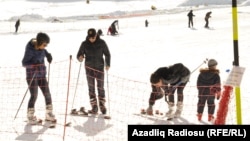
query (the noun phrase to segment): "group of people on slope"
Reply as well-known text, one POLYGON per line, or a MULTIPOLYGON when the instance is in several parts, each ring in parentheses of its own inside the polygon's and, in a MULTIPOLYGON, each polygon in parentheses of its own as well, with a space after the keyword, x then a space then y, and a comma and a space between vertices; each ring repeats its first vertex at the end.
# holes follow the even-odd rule
MULTIPOLYGON (((177 63, 170 66, 161 67, 151 74, 150 79, 152 90, 149 100, 149 105, 146 111, 149 115, 153 115, 153 106, 156 100, 158 100, 164 97, 167 104, 169 111, 165 114, 169 119, 176 118, 180 117, 183 110, 183 106, 184 96, 183 92, 185 87, 189 80, 191 73, 189 69, 181 63, 177 63), (175 101, 174 96, 175 91, 177 94, 177 101, 175 101)), ((200 73, 197 79, 198 98, 197 109, 197 115, 199 122, 202 118, 205 105, 207 102, 208 110, 208 121, 213 121, 214 117, 215 107, 215 98, 219 99, 221 94, 221 82, 219 72, 217 68, 217 61, 214 59, 210 59, 208 62, 208 67, 200 69, 200 73)))
MULTIPOLYGON (((119 24, 118 20, 115 20, 115 22, 114 20, 108 28, 107 35, 114 35, 112 36, 117 35, 120 34, 118 32, 119 28, 119 24)), ((19 33, 18 32, 20 25, 21 21, 20 23, 20 18, 16 20, 15 25, 15 33, 19 33)), ((103 33, 101 29, 98 29, 97 34, 98 32, 99 36, 103 35, 103 33)))
MULTIPOLYGON (((39 121, 35 114, 35 105, 37 98, 38 92, 38 88, 40 88, 42 92, 45 99, 46 110, 45 115, 45 119, 49 121, 57 121, 53 112, 53 107, 52 98, 49 87, 48 82, 46 78, 46 74, 47 70, 45 64, 44 59, 47 58, 48 63, 52 63, 52 55, 45 49, 50 42, 50 37, 45 33, 39 32, 36 37, 31 39, 27 44, 25 50, 24 56, 22 60, 22 64, 26 69, 26 78, 30 94, 30 98, 28 102, 27 113, 27 119, 30 124, 37 124, 39 121)), ((102 114, 107 114, 107 109, 105 105, 106 99, 105 100, 104 79, 104 68, 107 72, 110 67, 111 55, 108 47, 105 41, 101 39, 99 35, 93 27, 87 30, 87 35, 85 39, 81 44, 76 56, 80 63, 85 60, 86 79, 87 78, 90 102, 92 109, 87 112, 92 114, 96 114, 100 110, 102 114), (98 95, 97 97, 95 90, 95 87, 97 87, 98 95), (97 82, 97 85, 94 84, 97 82)))
MULTIPOLYGON (((30 98, 28 102, 27 113, 28 123, 35 124, 38 120, 34 114, 35 112, 35 105, 38 94, 38 88, 40 88, 44 96, 46 108, 45 116, 46 120, 52 121, 56 120, 53 110, 52 98, 46 76, 47 71, 44 59, 47 59, 48 63, 52 63, 52 55, 45 49, 50 42, 50 37, 45 33, 39 32, 36 37, 29 40, 26 46, 24 56, 22 60, 22 64, 26 69, 26 78, 30 94, 30 98)), ((104 81, 104 72, 109 70, 111 62, 111 55, 108 46, 104 40, 100 38, 100 36, 93 27, 87 30, 87 36, 80 46, 76 56, 79 62, 83 62, 85 59, 85 67, 86 77, 88 84, 89 96, 91 108, 88 112, 92 114, 97 114, 100 109, 102 114, 107 114, 107 109, 105 105, 106 100, 105 96, 104 81), (95 90, 97 86, 97 95, 95 90)), ((152 91, 149 98, 149 106, 147 109, 147 114, 152 114, 154 102, 164 96, 169 109, 167 113, 168 118, 180 117, 183 109, 183 103, 184 97, 183 92, 185 87, 189 80, 191 73, 189 69, 181 63, 177 63, 170 66, 158 68, 150 77, 150 81, 152 85, 152 91), (175 106, 174 94, 177 90, 177 97, 176 111, 175 106)), ((213 119, 213 117, 215 106, 214 101, 216 96, 220 96, 220 91, 221 93, 219 71, 216 67, 217 65, 217 61, 211 58, 208 62, 208 68, 201 69, 197 80, 198 96, 199 98, 197 112, 198 120, 202 120, 201 119, 206 101, 208 105, 209 122, 213 119)))
MULTIPOLYGON (((194 26, 192 25, 194 25, 193 21, 193 17, 196 15, 193 14, 193 10, 190 10, 187 15, 188 17, 188 26, 189 28, 193 28, 194 26)), ((209 28, 209 18, 211 18, 211 16, 212 12, 210 11, 206 13, 205 16, 204 21, 205 19, 205 26, 203 27, 208 28, 209 28)))

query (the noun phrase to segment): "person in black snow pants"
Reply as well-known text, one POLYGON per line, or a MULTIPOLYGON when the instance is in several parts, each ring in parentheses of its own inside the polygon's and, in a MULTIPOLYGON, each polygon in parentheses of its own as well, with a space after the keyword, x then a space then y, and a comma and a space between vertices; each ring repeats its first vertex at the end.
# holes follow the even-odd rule
POLYGON ((146 18, 145 23, 145 27, 148 27, 149 22, 148 21, 146 18))
POLYGON ((81 44, 77 54, 77 58, 81 63, 85 58, 85 68, 88 85, 89 94, 90 102, 92 109, 87 112, 93 114, 98 114, 98 105, 99 105, 100 110, 102 114, 106 114, 107 110, 106 105, 105 107, 106 98, 105 100, 104 79, 104 67, 106 71, 108 71, 110 67, 111 55, 108 47, 105 41, 102 39, 100 37, 96 32, 97 31, 93 28, 89 28, 87 32, 87 36, 85 40, 81 44), (98 104, 97 103, 97 99, 95 90, 95 86, 97 86, 98 96, 98 100, 99 104, 98 104), (95 82, 97 82, 97 85, 95 85, 95 82), (104 58, 105 55, 105 60, 104 58))
POLYGON ((30 93, 30 98, 28 102, 28 110, 27 114, 28 122, 32 124, 36 124, 38 120, 34 114, 35 112, 35 104, 37 99, 38 93, 38 87, 40 88, 42 92, 45 99, 46 108, 45 119, 49 121, 54 121, 56 120, 54 115, 53 112, 52 100, 50 91, 46 77, 46 68, 44 60, 45 56, 50 64, 52 61, 52 55, 45 49, 49 43, 51 41, 50 40, 49 36, 45 33, 39 32, 36 37, 37 38, 32 38, 27 44, 25 50, 24 56, 22 60, 22 64, 26 69, 26 78, 30 93))
POLYGON ((158 68, 155 72, 151 74, 150 79, 152 90, 149 100, 149 106, 146 111, 150 116, 153 112, 153 108, 152 108, 155 103, 156 100, 160 99, 164 96, 168 106, 169 110, 166 114, 168 118, 180 117, 183 109, 183 91, 190 77, 190 70, 185 66, 181 63, 177 63, 168 67, 162 67, 158 68), (175 106, 174 94, 177 89, 177 105, 176 103, 177 108, 175 112, 174 108, 175 106))
POLYGON ((111 25, 109 26, 107 34, 108 36, 110 32, 111 35, 118 35, 118 31, 119 27, 118 20, 114 20, 116 21, 113 21, 111 25))
POLYGON ((17 33, 20 25, 20 19, 18 19, 15 24, 15 33, 17 33))
POLYGON ((193 17, 196 15, 193 14, 193 10, 190 10, 188 14, 187 13, 188 19, 188 25, 189 29, 190 27, 193 28, 193 17))
POLYGON ((218 63, 217 62, 215 59, 210 59, 208 62, 208 68, 204 68, 200 69, 200 73, 198 76, 197 83, 198 95, 197 114, 198 120, 201 121, 205 105, 207 102, 208 110, 208 121, 213 121, 214 117, 215 105, 215 98, 219 99, 221 94, 221 82, 220 78, 219 71, 216 67, 218 63))

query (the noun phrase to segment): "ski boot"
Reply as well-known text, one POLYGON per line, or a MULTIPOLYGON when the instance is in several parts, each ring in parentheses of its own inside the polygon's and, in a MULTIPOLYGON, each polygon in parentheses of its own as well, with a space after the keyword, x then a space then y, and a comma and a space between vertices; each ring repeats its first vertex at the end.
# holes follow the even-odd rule
POLYGON ((208 115, 208 120, 209 122, 213 122, 214 120, 214 116, 211 114, 208 115))
POLYGON ((46 105, 46 113, 45 118, 46 116, 45 120, 47 121, 56 122, 55 116, 52 111, 53 111, 53 106, 51 105, 46 105))
POLYGON ((98 112, 97 99, 96 98, 92 98, 91 100, 90 98, 90 103, 92 107, 92 109, 87 111, 89 112, 87 113, 92 114, 97 114, 98 112))
POLYGON ((152 105, 149 105, 149 106, 146 111, 146 114, 149 115, 153 115, 153 110, 152 105))
POLYGON ((197 115, 198 121, 201 121, 202 117, 202 113, 198 113, 197 115))
POLYGON ((98 106, 97 105, 93 105, 91 110, 88 110, 88 113, 91 114, 97 114, 98 112, 98 106))
POLYGON ((28 108, 27 116, 28 122, 28 123, 32 125, 41 124, 42 122, 42 120, 41 119, 37 119, 36 116, 34 116, 35 111, 34 108, 28 108))
POLYGON ((105 102, 106 102, 105 98, 99 98, 99 106, 102 113, 103 114, 105 115, 107 111, 106 107, 105 106, 105 102))
POLYGON ((168 118, 168 120, 170 120, 174 118, 175 117, 174 108, 174 103, 173 102, 169 102, 168 106, 169 108, 169 110, 166 114, 166 115, 168 118))
POLYGON ((182 115, 181 114, 183 109, 183 103, 181 102, 177 102, 177 106, 176 104, 177 108, 177 109, 175 113, 175 116, 173 117, 178 118, 182 115))

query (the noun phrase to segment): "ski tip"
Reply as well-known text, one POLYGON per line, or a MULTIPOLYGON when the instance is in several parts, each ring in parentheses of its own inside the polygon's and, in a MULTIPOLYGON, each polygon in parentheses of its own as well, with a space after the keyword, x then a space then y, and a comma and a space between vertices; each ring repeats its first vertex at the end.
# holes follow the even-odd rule
POLYGON ((70 114, 77 114, 77 110, 76 109, 72 109, 70 114))
POLYGON ((57 123, 57 119, 51 120, 49 120, 45 119, 46 122, 57 123))
POLYGON ((42 119, 39 119, 38 122, 39 123, 41 124, 43 121, 42 119))
POLYGON ((157 115, 161 114, 160 113, 159 110, 156 110, 155 113, 157 115))
POLYGON ((69 122, 64 125, 66 126, 71 126, 71 122, 69 122))
POLYGON ((156 110, 155 113, 157 115, 163 115, 163 113, 158 110, 156 110))
POLYGON ((55 128, 57 126, 55 125, 50 125, 49 128, 55 128))
POLYGON ((37 120, 33 122, 30 122, 27 120, 23 121, 26 122, 30 125, 40 125, 44 122, 43 121, 42 119, 37 119, 37 120))
POLYGON ((141 109, 141 114, 146 114, 146 110, 145 109, 141 109))
POLYGON ((106 115, 105 117, 104 115, 104 119, 111 119, 111 117, 106 115))

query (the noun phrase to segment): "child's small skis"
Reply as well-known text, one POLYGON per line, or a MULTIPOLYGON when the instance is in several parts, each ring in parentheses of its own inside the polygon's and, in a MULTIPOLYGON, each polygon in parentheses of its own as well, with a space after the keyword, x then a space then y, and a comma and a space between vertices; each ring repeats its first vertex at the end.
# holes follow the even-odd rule
POLYGON ((141 109, 141 114, 140 112, 141 115, 150 116, 159 117, 164 118, 165 117, 163 113, 158 110, 153 111, 149 113, 147 113, 146 109, 141 109))
POLYGON ((35 126, 33 125, 44 126, 50 128, 55 128, 56 126, 56 120, 54 121, 49 121, 45 120, 45 124, 44 121, 41 119, 35 119, 37 120, 28 121, 24 121, 26 122, 30 125, 35 126))

